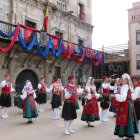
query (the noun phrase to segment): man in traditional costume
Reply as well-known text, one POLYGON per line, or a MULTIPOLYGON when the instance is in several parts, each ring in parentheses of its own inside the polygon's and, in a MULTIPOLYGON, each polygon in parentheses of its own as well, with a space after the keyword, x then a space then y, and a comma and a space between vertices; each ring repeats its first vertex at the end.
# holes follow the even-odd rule
POLYGON ((53 112, 52 119, 55 120, 60 119, 60 108, 59 108, 62 104, 61 100, 61 96, 63 92, 63 87, 61 81, 61 79, 57 78, 56 77, 54 81, 53 79, 53 82, 51 86, 49 87, 51 88, 47 88, 47 92, 52 92, 53 93, 52 98, 51 104, 52 106, 53 112))
POLYGON ((135 119, 134 106, 132 100, 132 94, 133 88, 130 76, 126 73, 122 75, 122 86, 119 94, 115 94, 115 97, 116 99, 119 103, 119 105, 116 118, 116 124, 114 134, 119 136, 120 137, 127 137, 127 138, 123 140, 134 140, 135 133, 137 132, 135 128, 135 119))
POLYGON ((12 91, 14 91, 14 89, 12 87, 12 85, 9 74, 6 74, 5 76, 5 80, 4 80, 0 83, 1 91, 0 101, 0 105, 2 108, 2 118, 8 118, 9 117, 8 114, 8 109, 11 105, 11 95, 12 91))
POLYGON ((28 122, 28 124, 32 123, 32 118, 36 118, 38 115, 37 111, 36 106, 35 100, 36 96, 35 90, 34 90, 32 85, 30 81, 28 80, 27 80, 25 85, 22 91, 22 93, 24 94, 20 95, 22 100, 23 100, 23 118, 27 118, 28 120, 27 124, 28 122))
POLYGON ((100 120, 99 117, 99 110, 97 102, 97 100, 100 96, 101 95, 97 93, 95 84, 94 83, 94 78, 90 77, 87 82, 86 85, 85 89, 87 94, 85 104, 83 110, 83 112, 81 118, 82 121, 86 121, 88 125, 88 127, 93 127, 93 125, 91 125, 91 121, 92 122, 100 120))
POLYGON ((102 109, 101 118, 100 117, 101 121, 107 122, 105 121, 108 121, 107 115, 108 113, 109 103, 110 105, 109 101, 110 103, 109 98, 109 92, 110 90, 114 90, 115 88, 115 86, 111 86, 110 83, 110 79, 108 77, 104 77, 103 80, 103 82, 101 86, 102 92, 102 97, 103 95, 102 100, 100 104, 100 105, 102 109))
POLYGON ((47 100, 46 88, 46 84, 44 79, 43 76, 40 80, 39 84, 38 85, 38 92, 36 102, 37 100, 38 106, 38 111, 40 112, 44 111, 44 104, 46 104, 47 100))
POLYGON ((77 102, 77 94, 79 94, 79 95, 83 93, 83 89, 79 88, 81 87, 77 88, 76 84, 75 86, 76 80, 74 76, 70 76, 69 78, 68 76, 68 81, 69 81, 68 85, 65 86, 64 91, 64 103, 62 113, 62 117, 64 120, 64 134, 69 135, 74 133, 74 132, 71 126, 72 126, 73 120, 77 118, 76 108, 77 102))

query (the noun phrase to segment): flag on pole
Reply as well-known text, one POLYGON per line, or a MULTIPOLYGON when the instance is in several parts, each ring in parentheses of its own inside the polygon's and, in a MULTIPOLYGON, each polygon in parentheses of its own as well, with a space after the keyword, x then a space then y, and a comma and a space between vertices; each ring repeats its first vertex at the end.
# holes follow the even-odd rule
POLYGON ((47 4, 46 11, 43 24, 44 28, 44 29, 47 33, 48 20, 49 7, 47 4))

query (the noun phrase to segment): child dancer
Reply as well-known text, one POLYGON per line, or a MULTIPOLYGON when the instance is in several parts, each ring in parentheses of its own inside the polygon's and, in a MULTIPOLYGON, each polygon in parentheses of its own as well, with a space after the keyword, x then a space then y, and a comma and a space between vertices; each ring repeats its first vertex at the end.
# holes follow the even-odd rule
POLYGON ((0 102, 0 106, 2 106, 2 118, 8 118, 9 117, 8 114, 8 109, 11 105, 11 95, 12 91, 14 91, 14 89, 12 87, 12 85, 9 74, 6 74, 5 76, 5 80, 3 80, 0 84, 0 86, 2 90, 1 91, 0 102))
POLYGON ((109 102, 109 92, 110 90, 114 90, 115 87, 110 85, 109 81, 110 83, 110 81, 108 77, 104 77, 103 80, 103 82, 101 86, 102 90, 102 96, 103 96, 100 106, 101 104, 102 112, 101 117, 101 121, 105 121, 104 122, 108 121, 107 114, 108 114, 109 102))
MULTIPOLYGON (((115 97, 111 99, 111 105, 109 111, 114 113, 114 117, 116 117, 116 113, 119 105, 119 103, 120 102, 116 101, 115 97)), ((120 93, 121 83, 122 85, 121 80, 122 79, 117 78, 116 80, 115 87, 114 94, 119 94, 120 93)))
POLYGON ((64 99, 65 97, 62 113, 62 117, 64 120, 64 134, 69 135, 73 133, 75 132, 72 130, 72 126, 73 120, 77 118, 76 108, 77 102, 77 94, 81 94, 83 93, 83 89, 79 88, 79 90, 76 85, 75 86, 76 80, 74 76, 70 76, 69 78, 68 76, 68 81, 69 81, 68 85, 65 86, 64 91, 64 99))
POLYGON ((38 105, 38 111, 42 112, 43 110, 44 112, 44 104, 46 104, 47 100, 46 88, 46 84, 44 79, 43 76, 40 80, 40 83, 38 85, 38 93, 36 101, 37 101, 38 105))
POLYGON ((61 81, 61 79, 57 79, 57 77, 54 81, 53 79, 53 84, 51 85, 49 89, 47 89, 47 92, 53 92, 52 100, 51 103, 53 111, 52 119, 56 120, 60 119, 60 108, 58 108, 62 105, 61 100, 61 96, 63 91, 63 87, 61 81))
POLYGON ((137 121, 138 125, 137 123, 139 133, 140 135, 140 77, 133 77, 132 80, 133 80, 133 84, 135 87, 134 91, 132 95, 132 99, 136 101, 134 101, 134 106, 136 114, 136 116, 138 123, 137 121))

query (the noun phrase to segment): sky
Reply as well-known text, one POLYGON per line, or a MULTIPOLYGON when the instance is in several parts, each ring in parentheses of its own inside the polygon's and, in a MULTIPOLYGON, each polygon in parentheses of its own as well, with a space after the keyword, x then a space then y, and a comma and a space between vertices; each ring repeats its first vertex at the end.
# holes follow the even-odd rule
POLYGON ((92 0, 92 18, 94 29, 93 28, 93 33, 92 44, 93 48, 101 48, 103 44, 104 47, 128 43, 128 11, 126 11, 132 7, 132 3, 140 1, 140 0, 92 0))

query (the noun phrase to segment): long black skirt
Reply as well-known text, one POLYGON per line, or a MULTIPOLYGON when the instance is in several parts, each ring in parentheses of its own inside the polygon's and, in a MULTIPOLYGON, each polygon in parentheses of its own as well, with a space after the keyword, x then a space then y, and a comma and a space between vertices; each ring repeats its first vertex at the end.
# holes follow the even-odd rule
POLYGON ((38 92, 36 101, 37 101, 38 104, 45 104, 47 101, 47 96, 45 92, 38 92))
POLYGON ((56 94, 53 94, 51 104, 53 109, 56 108, 58 108, 62 105, 61 96, 56 94))
POLYGON ((135 111, 137 120, 140 120, 140 101, 135 101, 134 104, 135 111))
POLYGON ((11 105, 11 95, 6 93, 2 93, 0 97, 0 105, 3 107, 10 107, 11 105))
POLYGON ((73 120, 77 118, 76 108, 74 103, 64 102, 63 108, 62 111, 62 118, 64 118, 64 120, 73 120))
POLYGON ((109 96, 103 96, 101 100, 100 105, 102 109, 108 109, 110 105, 110 103, 109 96))

